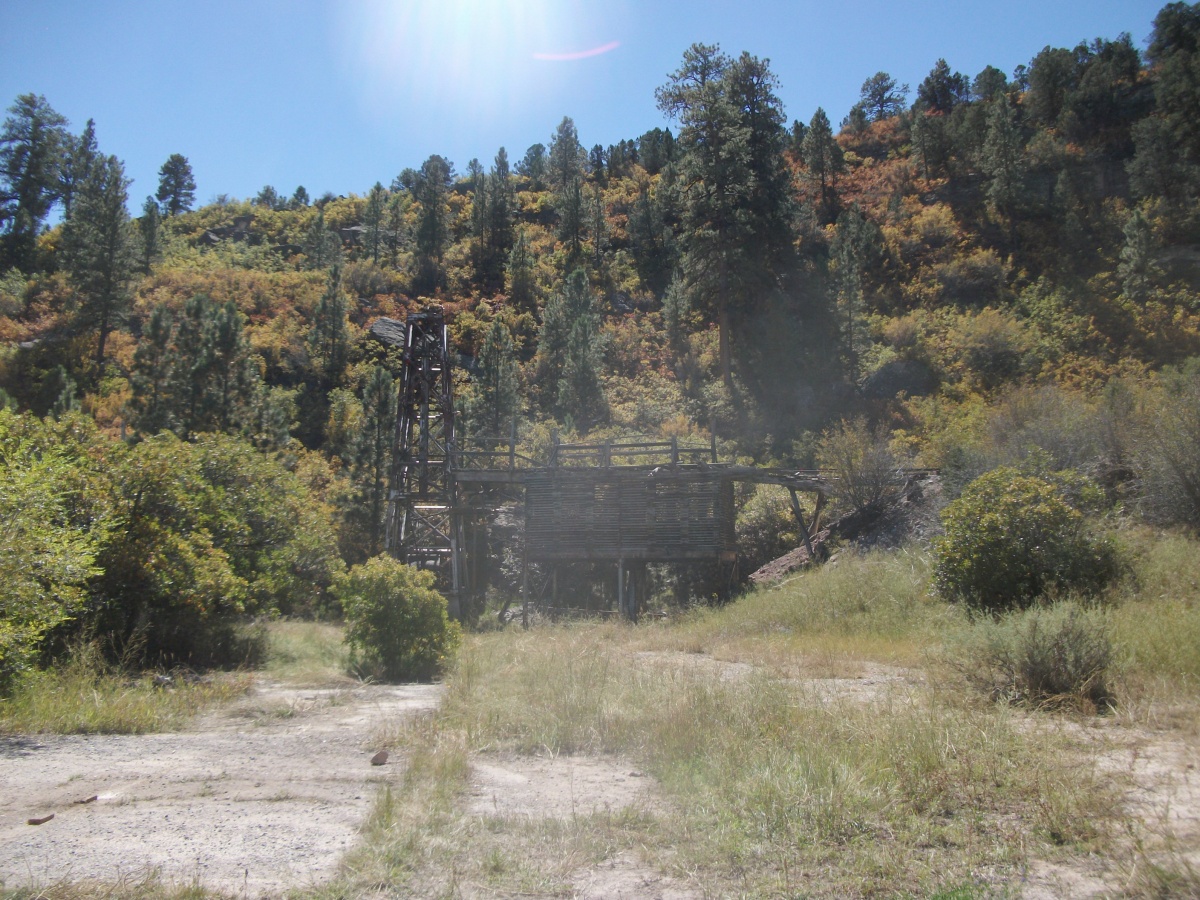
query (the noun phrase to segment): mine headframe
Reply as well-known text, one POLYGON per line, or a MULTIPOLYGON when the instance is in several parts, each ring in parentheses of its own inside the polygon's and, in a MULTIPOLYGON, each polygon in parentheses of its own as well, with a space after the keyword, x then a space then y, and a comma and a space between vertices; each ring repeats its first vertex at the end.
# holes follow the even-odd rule
POLYGON ((386 526, 385 550, 395 557, 411 565, 435 572, 442 590, 448 594, 451 614, 457 615, 462 582, 461 561, 464 528, 458 512, 458 492, 453 472, 455 435, 450 356, 445 321, 440 307, 410 314, 403 324, 404 336, 386 526))

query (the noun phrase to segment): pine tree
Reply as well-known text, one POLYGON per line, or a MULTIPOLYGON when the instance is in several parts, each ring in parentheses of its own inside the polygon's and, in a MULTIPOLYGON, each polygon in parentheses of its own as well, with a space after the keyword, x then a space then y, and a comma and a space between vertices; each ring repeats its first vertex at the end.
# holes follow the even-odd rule
POLYGON ((132 393, 130 404, 131 424, 141 434, 154 434, 173 428, 176 422, 172 391, 172 377, 174 366, 174 319, 168 307, 156 304, 147 322, 137 346, 130 378, 132 393))
POLYGON ((69 139, 66 130, 67 120, 53 109, 42 95, 26 94, 18 96, 0 133, 0 223, 4 228, 0 248, 0 271, 15 266, 27 274, 33 267, 35 242, 43 223, 59 196, 64 147, 69 139))
POLYGON ((138 221, 138 229, 141 239, 141 259, 142 269, 145 274, 149 274, 153 264, 158 258, 161 252, 160 243, 161 220, 158 206, 154 197, 148 196, 143 205, 143 214, 138 221))
POLYGON ((174 336, 174 359, 172 360, 168 390, 173 402, 171 412, 174 419, 176 432, 186 440, 194 434, 205 430, 211 412, 208 385, 214 363, 212 358, 209 333, 212 302, 206 295, 198 294, 186 301, 182 315, 176 325, 174 336))
POLYGON ((364 237, 365 248, 373 263, 378 263, 379 255, 384 243, 384 221, 387 198, 387 191, 380 182, 376 182, 369 192, 363 215, 364 237))
POLYGON ((518 311, 537 312, 537 289, 533 258, 528 248, 524 229, 521 229, 509 255, 506 276, 506 285, 509 303, 518 311))
POLYGON ((606 406, 599 378, 600 357, 599 318, 594 309, 594 297, 583 269, 576 269, 566 279, 562 287, 546 305, 539 340, 536 370, 543 395, 560 416, 570 420, 578 430, 585 432, 604 417, 606 406))
POLYGON ((382 552, 383 544, 392 433, 395 424, 397 397, 393 378, 385 368, 376 365, 363 390, 361 426, 356 443, 354 463, 354 479, 363 502, 360 507, 367 520, 365 524, 368 543, 366 556, 370 557, 382 552))
POLYGON ((1120 253, 1120 260, 1117 271, 1122 283, 1122 296, 1129 301, 1141 304, 1147 300, 1161 271, 1155 259, 1156 243, 1152 230, 1140 210, 1135 209, 1124 226, 1125 244, 1120 253))
POLYGON ((259 375, 253 364, 249 342, 244 333, 243 316, 232 299, 222 306, 212 309, 208 333, 209 337, 210 379, 209 387, 211 398, 208 404, 211 411, 210 423, 213 430, 221 432, 243 431, 253 424, 254 407, 258 392, 259 375))
POLYGON ((341 243, 335 234, 326 226, 323 205, 318 205, 305 236, 304 245, 308 268, 313 269, 325 269, 339 264, 341 257, 341 243))
POLYGON ((95 359, 99 375, 103 368, 108 337, 122 322, 132 301, 131 285, 137 265, 136 249, 133 228, 126 206, 128 184, 121 162, 114 156, 100 156, 95 161, 77 197, 72 217, 65 223, 63 231, 63 251, 67 272, 81 299, 75 325, 98 334, 95 359))
POLYGON ((416 253, 416 274, 413 280, 413 292, 419 294, 433 293, 444 284, 443 256, 450 237, 449 224, 448 196, 453 177, 453 166, 441 156, 434 155, 428 158, 414 178, 412 192, 420 207, 414 241, 416 253))
POLYGON ((488 176, 479 180, 485 195, 483 208, 478 211, 482 219, 479 246, 480 258, 477 267, 477 277, 484 293, 494 293, 504 289, 504 266, 513 244, 513 213, 515 201, 506 151, 502 148, 497 153, 492 170, 488 176))
POLYGON ((991 180, 987 189, 987 196, 997 211, 1009 220, 1010 245, 1016 243, 1015 223, 1016 211, 1023 192, 1024 160, 1020 130, 1016 112, 1005 93, 992 102, 988 120, 988 130, 981 160, 981 167, 991 180))
POLYGON ((518 375, 513 339, 508 327, 498 318, 493 320, 478 356, 478 372, 472 381, 470 397, 465 409, 469 432, 493 437, 508 434, 510 424, 520 411, 520 401, 518 375))
POLYGON ((841 335, 841 351, 849 383, 856 386, 859 376, 859 365, 861 357, 868 345, 865 322, 863 275, 875 259, 881 239, 877 226, 864 217, 855 204, 839 217, 831 247, 831 263, 841 335))
POLYGON ((187 158, 177 153, 169 156, 159 171, 159 186, 155 196, 159 202, 164 216, 173 216, 190 210, 195 198, 196 185, 190 164, 187 158))
POLYGON ((773 289, 792 247, 789 225, 790 184, 782 153, 785 136, 782 105, 775 92, 776 80, 766 63, 746 54, 732 61, 716 47, 697 44, 685 51, 683 64, 656 93, 659 109, 680 122, 679 188, 682 199, 682 270, 694 298, 704 298, 718 327, 720 373, 725 386, 732 393, 732 328, 760 307, 767 293, 773 289))
POLYGON ((338 386, 348 362, 350 344, 347 317, 347 302, 341 283, 341 268, 335 265, 330 270, 326 289, 315 310, 308 340, 310 354, 314 362, 314 368, 320 375, 326 389, 338 386))
POLYGON ((89 119, 82 134, 77 138, 66 137, 65 148, 60 177, 60 189, 63 206, 64 218, 70 218, 74 197, 87 178, 98 154, 94 120, 89 119))
POLYGON ((243 315, 232 300, 219 307, 207 296, 199 293, 188 300, 172 331, 169 313, 156 310, 149 321, 143 345, 139 346, 140 360, 135 357, 134 404, 136 426, 144 433, 170 427, 185 440, 200 432, 243 433, 253 437, 260 431, 262 396, 261 376, 243 327, 243 315))
POLYGON ((582 241, 585 215, 583 193, 583 166, 584 152, 580 143, 574 123, 569 117, 564 117, 551 141, 549 155, 548 176, 554 195, 555 208, 559 218, 559 238, 568 248, 568 265, 578 260, 582 241))
POLYGON ((866 80, 860 90, 860 104, 868 120, 872 122, 879 121, 899 115, 904 110, 909 89, 908 84, 898 85, 895 79, 887 73, 880 71, 866 80))
POLYGON ((820 192, 820 201, 825 216, 833 216, 836 206, 836 176, 844 168, 844 157, 840 147, 834 138, 831 125, 823 108, 818 107, 806 132, 802 146, 802 157, 808 169, 810 178, 817 182, 820 192))

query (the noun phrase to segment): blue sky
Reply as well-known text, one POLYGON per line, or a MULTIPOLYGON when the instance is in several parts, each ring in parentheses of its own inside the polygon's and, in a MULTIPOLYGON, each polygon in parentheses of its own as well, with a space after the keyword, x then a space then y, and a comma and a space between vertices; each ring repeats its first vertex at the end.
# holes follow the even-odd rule
POLYGON ((770 60, 789 119, 808 121, 820 105, 836 124, 849 111, 865 78, 882 69, 915 89, 939 57, 970 77, 990 63, 1008 73, 1047 45, 1066 46, 1127 31, 1142 49, 1162 0, 1083 0, 911 2, 904 0, 635 2, 628 0, 208 0, 3 0, 0 4, 0 99, 6 107, 22 92, 40 93, 79 130, 94 117, 101 148, 126 160, 133 208, 156 189, 158 168, 171 153, 182 153, 192 162, 202 203, 220 194, 250 198, 266 183, 289 195, 301 183, 310 194, 362 192, 439 152, 463 172, 472 156, 488 165, 502 144, 514 163, 533 142, 546 142, 564 115, 573 117, 584 145, 608 145, 666 123, 654 104, 654 92, 693 42, 717 43, 730 55, 745 51, 770 60))

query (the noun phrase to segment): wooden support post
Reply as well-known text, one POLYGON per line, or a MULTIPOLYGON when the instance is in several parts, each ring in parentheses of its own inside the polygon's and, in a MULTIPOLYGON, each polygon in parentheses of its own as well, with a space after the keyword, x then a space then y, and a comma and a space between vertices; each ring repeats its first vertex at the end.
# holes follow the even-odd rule
POLYGON ((625 577, 624 562, 623 558, 618 558, 618 565, 617 574, 618 590, 617 595, 619 612, 628 618, 628 611, 626 610, 625 587, 625 577))
POLYGON ((523 552, 522 561, 522 577, 521 586, 522 608, 522 622, 523 628, 528 629, 529 625, 529 597, 528 574, 528 563, 525 555, 523 552))
POLYGON ((826 495, 823 491, 819 491, 817 497, 811 528, 813 534, 820 530, 820 520, 823 509, 826 502, 826 495))
POLYGON ((671 466, 677 466, 679 462, 678 440, 677 436, 671 436, 671 466))
POLYGON ((789 488, 792 509, 798 523, 802 539, 809 556, 810 563, 815 563, 816 561, 814 549, 812 544, 808 526, 805 522, 801 508, 798 500, 797 491, 793 488, 789 488))

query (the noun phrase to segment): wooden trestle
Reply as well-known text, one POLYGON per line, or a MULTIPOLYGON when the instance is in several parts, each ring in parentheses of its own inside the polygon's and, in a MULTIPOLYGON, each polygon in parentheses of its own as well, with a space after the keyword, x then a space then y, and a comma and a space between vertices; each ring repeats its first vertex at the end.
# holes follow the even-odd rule
POLYGON ((456 440, 448 342, 440 308, 410 315, 404 323, 382 318, 371 326, 372 336, 403 349, 387 522, 386 551, 409 564, 435 571, 455 618, 465 617, 468 598, 482 591, 489 523, 503 505, 524 500, 523 604, 527 615, 530 601, 528 574, 531 563, 552 571, 561 563, 610 563, 616 566, 618 609, 635 620, 642 602, 644 564, 704 561, 730 566, 736 561, 734 481, 780 485, 789 490, 800 533, 808 549, 830 486, 819 472, 774 470, 719 463, 714 439, 708 446, 681 446, 676 440, 552 445, 548 460, 536 461, 517 453, 515 436, 456 440), (814 520, 806 522, 798 492, 816 493, 814 520))

